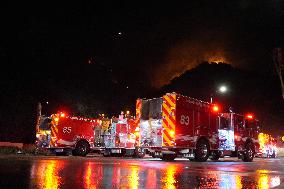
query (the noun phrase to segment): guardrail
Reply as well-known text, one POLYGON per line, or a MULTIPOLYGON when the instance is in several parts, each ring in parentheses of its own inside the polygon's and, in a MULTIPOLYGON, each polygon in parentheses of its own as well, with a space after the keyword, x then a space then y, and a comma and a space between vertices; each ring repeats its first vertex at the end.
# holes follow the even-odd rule
POLYGON ((22 149, 24 145, 23 143, 19 143, 5 142, 0 142, 0 147, 16 147, 22 149))

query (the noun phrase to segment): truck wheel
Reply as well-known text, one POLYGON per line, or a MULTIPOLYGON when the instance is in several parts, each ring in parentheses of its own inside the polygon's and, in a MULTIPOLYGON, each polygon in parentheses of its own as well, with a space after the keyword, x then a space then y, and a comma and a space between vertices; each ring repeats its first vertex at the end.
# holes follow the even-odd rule
POLYGON ((210 158, 212 160, 217 161, 220 157, 220 152, 218 151, 212 151, 210 158))
POLYGON ((79 141, 76 145, 75 154, 77 154, 79 156, 86 156, 88 154, 89 150, 89 144, 85 141, 79 141))
POLYGON ((245 150, 243 155, 243 159, 241 159, 245 162, 252 162, 254 157, 254 151, 255 147, 254 149, 254 144, 250 142, 245 145, 245 150))
POLYGON ((209 156, 209 145, 207 141, 203 139, 202 139, 200 140, 199 140, 196 146, 195 155, 195 160, 199 162, 202 162, 207 161, 207 160, 209 156))
POLYGON ((172 161, 177 157, 176 154, 163 154, 161 159, 164 161, 172 161))

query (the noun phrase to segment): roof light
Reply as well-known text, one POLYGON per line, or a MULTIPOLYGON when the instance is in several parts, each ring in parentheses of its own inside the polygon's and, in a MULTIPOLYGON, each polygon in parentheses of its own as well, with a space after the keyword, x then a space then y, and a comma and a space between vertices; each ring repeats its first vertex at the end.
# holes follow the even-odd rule
POLYGON ((66 114, 64 113, 60 113, 60 117, 62 117, 62 118, 66 116, 66 114))

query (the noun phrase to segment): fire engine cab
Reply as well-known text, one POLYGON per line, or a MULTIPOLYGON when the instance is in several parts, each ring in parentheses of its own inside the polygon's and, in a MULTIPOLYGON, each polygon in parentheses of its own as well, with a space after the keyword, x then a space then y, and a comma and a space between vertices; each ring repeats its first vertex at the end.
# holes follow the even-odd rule
POLYGON ((233 156, 237 156, 245 161, 252 161, 254 156, 259 150, 259 144, 258 137, 260 128, 258 119, 254 119, 252 114, 243 115, 234 113, 219 113, 218 118, 218 123, 219 151, 211 153, 211 159, 215 160, 225 155, 233 156))
POLYGON ((139 146, 147 151, 151 156, 167 160, 173 160, 177 157, 183 157, 197 161, 205 161, 209 158, 216 160, 225 155, 231 155, 235 154, 244 161, 252 161, 254 156, 255 151, 258 144, 257 138, 258 128, 257 124, 244 116, 232 113, 220 113, 220 108, 217 104, 213 104, 175 93, 168 93, 159 98, 147 99, 138 99, 136 103, 136 117, 139 123, 140 136, 139 141, 139 146))

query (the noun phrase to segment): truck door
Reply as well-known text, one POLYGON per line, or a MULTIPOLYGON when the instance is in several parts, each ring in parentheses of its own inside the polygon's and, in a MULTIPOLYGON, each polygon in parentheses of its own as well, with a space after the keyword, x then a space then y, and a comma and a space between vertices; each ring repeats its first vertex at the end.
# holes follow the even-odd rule
POLYGON ((237 147, 241 145, 242 145, 243 141, 242 142, 242 137, 244 137, 246 135, 244 125, 244 119, 243 115, 236 114, 232 114, 233 116, 233 122, 235 138, 235 144, 237 147))

